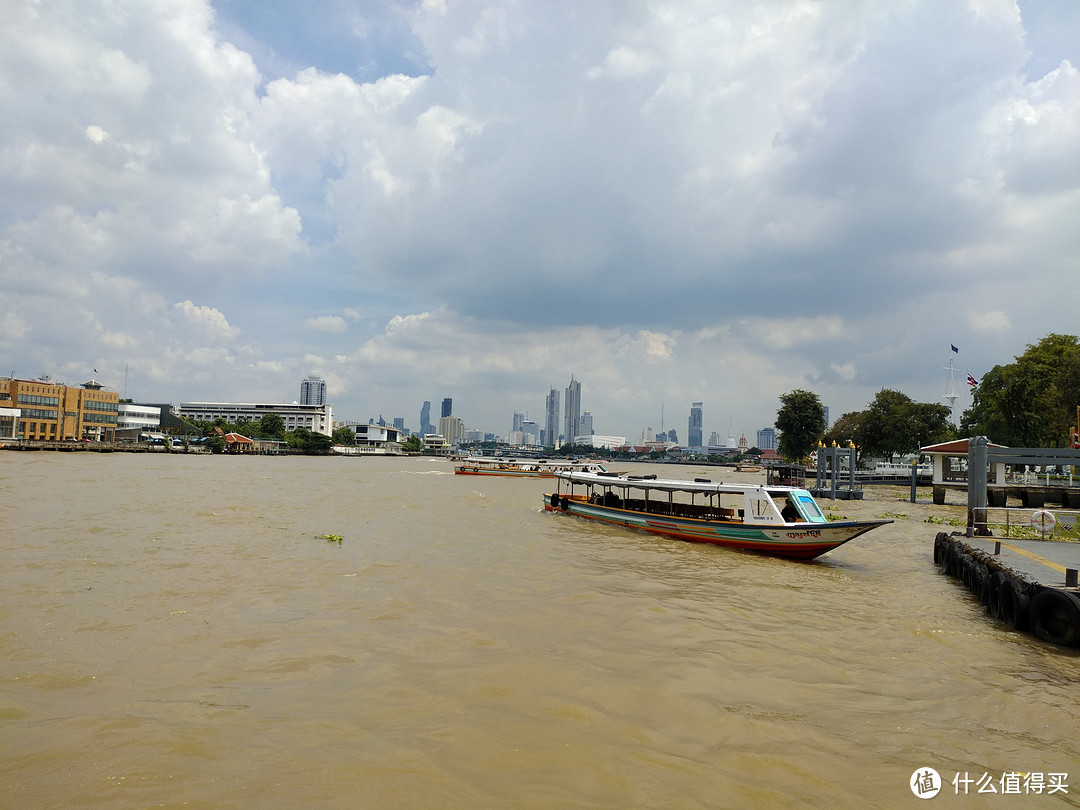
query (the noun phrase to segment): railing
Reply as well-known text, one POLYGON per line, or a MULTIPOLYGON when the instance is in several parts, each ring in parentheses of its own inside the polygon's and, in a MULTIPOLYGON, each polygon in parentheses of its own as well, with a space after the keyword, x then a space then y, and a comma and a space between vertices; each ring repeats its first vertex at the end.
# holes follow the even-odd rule
POLYGON ((987 526, 994 535, 1022 539, 1080 540, 1080 512, 1066 509, 1046 509, 1023 507, 988 507, 986 511, 987 515, 987 526))

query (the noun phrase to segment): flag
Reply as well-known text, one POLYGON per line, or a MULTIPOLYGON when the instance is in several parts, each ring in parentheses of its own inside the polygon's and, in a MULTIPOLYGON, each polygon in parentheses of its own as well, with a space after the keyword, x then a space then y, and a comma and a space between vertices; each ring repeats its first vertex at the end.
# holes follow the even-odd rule
POLYGON ((954 345, 950 344, 952 352, 954 353, 958 353, 958 348, 954 345))
POLYGON ((974 387, 978 385, 978 382, 972 375, 968 374, 967 377, 967 381, 968 385, 974 387))

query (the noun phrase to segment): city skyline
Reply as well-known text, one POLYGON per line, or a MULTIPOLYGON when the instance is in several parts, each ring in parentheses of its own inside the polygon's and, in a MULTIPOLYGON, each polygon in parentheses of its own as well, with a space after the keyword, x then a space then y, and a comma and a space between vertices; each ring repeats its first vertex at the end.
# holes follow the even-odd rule
MULTIPOLYGON (((1051 0, 835 4, 796 0, 725 0, 671 9, 653 4, 396 2, 273 5, 247 0, 37 2, 10 0, 0 30, 0 175, 8 192, 0 205, 0 353, 19 375, 80 382, 92 376, 140 401, 293 401, 297 381, 314 368, 341 415, 399 414, 415 425, 419 404, 453 392, 461 419, 503 431, 512 408, 543 411, 545 392, 577 370, 598 432, 633 437, 663 421, 663 402, 681 432, 688 402, 705 402, 705 431, 747 433, 775 420, 781 394, 811 390, 837 415, 864 409, 881 389, 899 390, 920 402, 940 402, 946 361, 977 381, 1050 333, 1076 334, 1075 302, 1065 293, 1080 269, 1080 4, 1051 0)), ((971 405, 970 389, 960 389, 956 415, 971 405)))

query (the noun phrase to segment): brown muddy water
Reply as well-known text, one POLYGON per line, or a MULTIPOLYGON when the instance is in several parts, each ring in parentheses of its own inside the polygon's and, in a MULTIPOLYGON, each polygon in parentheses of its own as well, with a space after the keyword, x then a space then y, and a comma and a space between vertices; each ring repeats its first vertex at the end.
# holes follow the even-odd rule
MULTIPOLYGON (((933 767, 944 780, 939 806, 1080 807, 1080 656, 995 625, 963 588, 932 564, 933 517, 963 516, 964 507, 907 503, 904 489, 867 489, 867 501, 822 501, 839 515, 897 519, 809 564, 675 541, 541 511, 541 495, 552 482, 454 476, 450 462, 431 459, 317 458, 1 452, 0 806, 15 808, 267 807, 386 808, 922 807, 909 785, 915 771, 933 767), (1001 778, 1011 772, 1051 776, 1068 788, 1003 796, 1001 778), (956 775, 993 781, 997 796, 977 795, 978 783, 951 785, 956 775)), ((716 469, 648 467, 649 473, 718 477, 716 469)))

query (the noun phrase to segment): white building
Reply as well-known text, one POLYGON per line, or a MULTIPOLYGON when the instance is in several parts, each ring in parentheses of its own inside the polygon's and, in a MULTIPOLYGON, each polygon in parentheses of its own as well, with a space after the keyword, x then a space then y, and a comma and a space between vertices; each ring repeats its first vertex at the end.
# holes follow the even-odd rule
POLYGON ((350 429, 355 435, 355 444, 351 446, 345 445, 335 445, 332 451, 338 454, 355 456, 364 455, 399 455, 404 453, 400 441, 402 431, 395 427, 383 425, 350 422, 340 426, 350 429))
POLYGON ((449 445, 456 446, 461 444, 465 435, 465 424, 460 418, 452 416, 444 416, 439 419, 439 433, 449 445))
POLYGON ((21 413, 21 408, 16 408, 0 407, 0 439, 14 439, 18 437, 19 424, 21 413))
POLYGON ((299 428, 305 428, 313 432, 331 436, 333 428, 332 406, 328 404, 315 406, 296 403, 286 404, 193 402, 181 403, 178 411, 180 416, 197 421, 212 421, 220 417, 227 422, 234 423, 243 420, 257 421, 267 414, 280 415, 288 432, 299 428))
POLYGON ((626 438, 623 436, 612 436, 595 434, 576 436, 573 442, 574 445, 587 445, 596 448, 613 449, 626 445, 626 438))
POLYGON ((127 403, 118 403, 118 415, 117 430, 149 430, 158 431, 161 426, 161 406, 142 405, 127 403))

